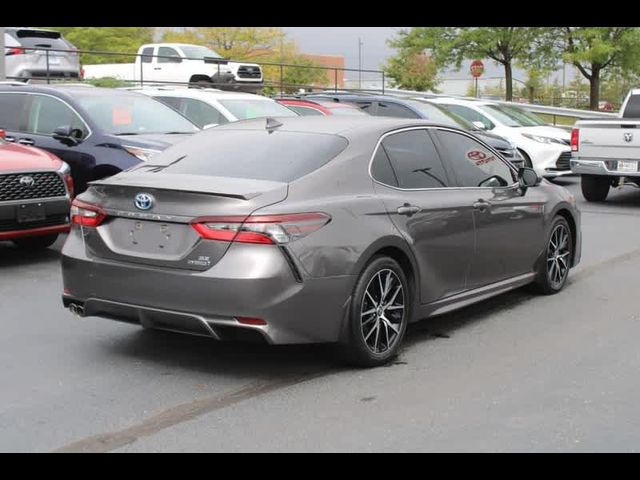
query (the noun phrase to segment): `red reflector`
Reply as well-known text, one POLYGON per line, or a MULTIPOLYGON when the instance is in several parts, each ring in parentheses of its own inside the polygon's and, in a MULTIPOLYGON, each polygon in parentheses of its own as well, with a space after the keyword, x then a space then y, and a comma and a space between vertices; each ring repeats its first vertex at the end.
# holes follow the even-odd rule
POLYGON ((570 142, 571 150, 574 151, 578 151, 579 149, 579 129, 573 129, 571 133, 571 138, 570 142))
POLYGON ((7 49, 6 54, 7 56, 24 54, 25 52, 26 51, 22 48, 15 47, 13 48, 9 48, 7 49))
POLYGON ((242 324, 251 325, 261 326, 268 325, 266 321, 262 319, 249 317, 237 317, 238 322, 242 324))

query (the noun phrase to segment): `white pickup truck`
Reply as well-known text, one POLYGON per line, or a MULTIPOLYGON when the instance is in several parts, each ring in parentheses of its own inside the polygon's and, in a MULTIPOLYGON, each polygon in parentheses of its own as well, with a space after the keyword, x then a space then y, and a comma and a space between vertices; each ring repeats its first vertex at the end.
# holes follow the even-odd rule
POLYGON ((142 84, 163 84, 172 83, 207 86, 227 90, 234 90, 255 93, 263 87, 263 73, 259 64, 228 62, 215 52, 203 46, 173 43, 145 44, 139 48, 135 63, 83 65, 84 79, 92 79, 110 77, 142 84))
POLYGON ((640 187, 640 89, 632 89, 622 105, 620 118, 597 120, 580 120, 575 124, 571 137, 572 158, 570 162, 572 173, 581 174, 582 193, 586 200, 592 202, 600 202, 605 200, 611 187, 633 184, 640 187))

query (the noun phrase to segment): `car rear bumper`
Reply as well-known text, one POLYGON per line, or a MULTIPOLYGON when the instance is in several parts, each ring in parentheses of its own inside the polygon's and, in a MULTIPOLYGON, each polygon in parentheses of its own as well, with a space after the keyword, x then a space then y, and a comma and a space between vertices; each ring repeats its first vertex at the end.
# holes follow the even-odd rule
POLYGON ((579 174, 625 177, 640 177, 640 171, 632 172, 617 170, 617 160, 588 159, 572 158, 571 163, 571 169, 574 174, 579 174))
POLYGON ((223 340, 229 338, 229 332, 250 331, 272 344, 315 343, 335 342, 340 339, 344 317, 355 277, 345 276, 322 278, 298 278, 282 252, 275 246, 233 244, 221 260, 208 270, 203 272, 145 266, 87 257, 80 231, 73 229, 62 251, 62 268, 64 288, 63 304, 86 316, 95 316, 133 323, 148 327, 206 336, 223 340), (243 318, 264 320, 266 325, 250 325, 243 323, 243 318), (271 249, 266 256, 264 249, 271 249))

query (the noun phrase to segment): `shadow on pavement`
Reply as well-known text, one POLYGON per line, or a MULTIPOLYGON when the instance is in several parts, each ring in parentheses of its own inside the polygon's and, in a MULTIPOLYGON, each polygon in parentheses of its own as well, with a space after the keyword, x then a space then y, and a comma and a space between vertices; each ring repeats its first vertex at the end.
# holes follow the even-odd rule
POLYGON ((60 251, 61 245, 59 239, 53 246, 44 250, 34 251, 19 249, 9 242, 0 241, 0 268, 7 267, 29 266, 36 264, 42 264, 54 261, 58 261, 60 257, 60 251))

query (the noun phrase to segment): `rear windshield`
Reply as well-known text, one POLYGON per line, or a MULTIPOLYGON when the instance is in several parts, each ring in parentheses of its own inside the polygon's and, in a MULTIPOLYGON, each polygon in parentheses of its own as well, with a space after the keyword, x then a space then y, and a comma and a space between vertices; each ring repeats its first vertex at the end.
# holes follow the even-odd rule
POLYGON ((30 30, 18 30, 14 34, 22 47, 38 49, 44 48, 57 49, 65 50, 70 49, 70 44, 63 39, 58 32, 30 30))
POLYGON ((169 173, 229 177, 284 182, 291 182, 316 170, 329 162, 347 147, 348 141, 343 137, 335 135, 276 131, 270 134, 265 130, 223 130, 211 129, 203 132, 168 149, 154 157, 153 164, 162 166, 169 165, 161 171, 169 173))

